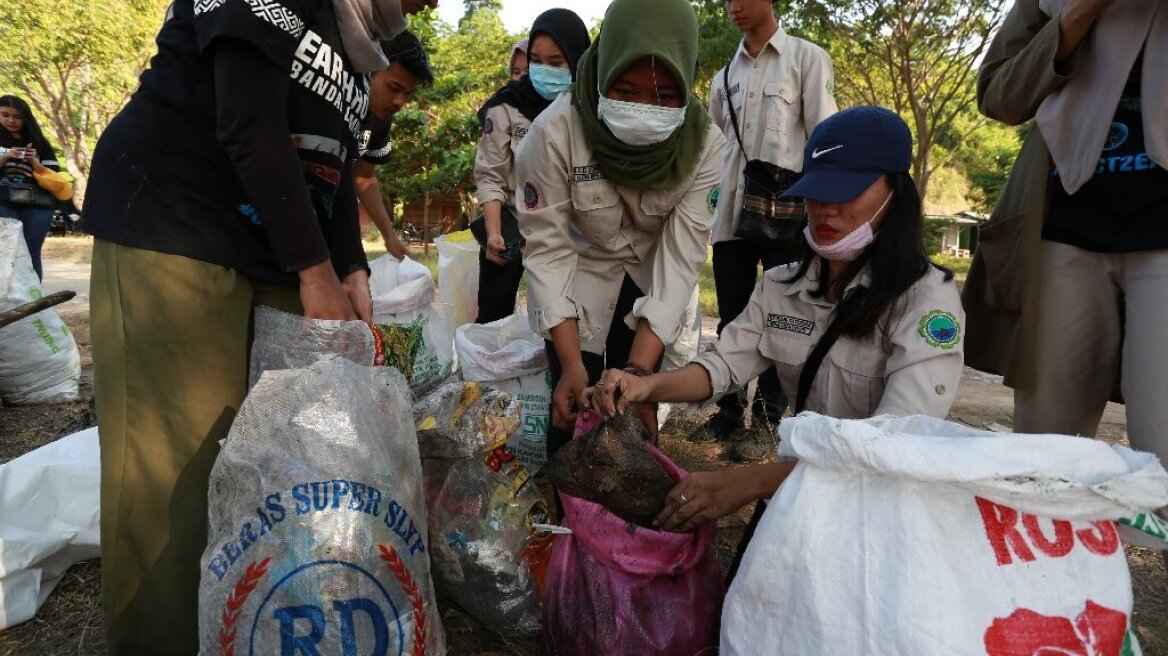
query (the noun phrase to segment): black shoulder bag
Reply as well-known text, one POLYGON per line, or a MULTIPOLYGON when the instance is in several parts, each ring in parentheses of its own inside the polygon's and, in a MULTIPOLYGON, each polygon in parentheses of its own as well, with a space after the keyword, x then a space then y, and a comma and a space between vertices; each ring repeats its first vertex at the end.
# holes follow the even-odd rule
MULTIPOLYGON (((797 387, 797 393, 794 411, 796 415, 803 411, 811 386, 826 355, 842 333, 843 327, 840 318, 850 313, 850 308, 863 302, 868 290, 863 287, 857 287, 844 301, 840 303, 835 316, 823 335, 815 345, 801 369, 797 387)), ((738 570, 747 547, 767 507, 766 500, 759 500, 756 504, 755 509, 742 537, 727 575, 727 586, 732 581, 738 570)))
MULTIPOLYGON (((789 253, 799 238, 804 216, 803 202, 793 199, 781 199, 782 194, 800 178, 802 174, 759 159, 747 159, 744 169, 744 187, 741 202, 741 212, 735 237, 756 242, 776 242, 775 246, 789 253)), ((724 90, 735 135, 745 158, 749 157, 744 147, 735 110, 729 94, 729 64, 723 70, 724 90)))

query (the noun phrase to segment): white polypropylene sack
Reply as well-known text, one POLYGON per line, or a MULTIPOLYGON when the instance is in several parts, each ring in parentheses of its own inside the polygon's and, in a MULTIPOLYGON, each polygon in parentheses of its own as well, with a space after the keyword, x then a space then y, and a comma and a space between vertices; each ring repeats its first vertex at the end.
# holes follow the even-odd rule
MULTIPOLYGON (((700 310, 698 288, 695 286, 681 323, 682 329, 677 341, 666 346, 663 354, 661 370, 663 372, 681 368, 697 357, 701 347, 701 331, 702 316, 700 310)), ((657 412, 659 425, 663 425, 673 412, 684 412, 697 406, 684 403, 659 403, 657 412)))
POLYGON ((198 610, 202 654, 294 653, 443 655, 444 639, 431 582, 421 467, 410 407, 412 399, 403 376, 392 368, 362 366, 343 359, 318 362, 305 369, 268 371, 251 390, 238 413, 211 473, 209 491, 209 542, 203 556, 198 610))
POLYGON ((721 654, 751 655, 884 654, 896 656, 1062 654, 1125 656, 1141 654, 1130 620, 1133 598, 1128 564, 1114 522, 1168 504, 1168 475, 1154 456, 1088 439, 1053 435, 1019 435, 983 432, 928 417, 841 420, 805 413, 781 423, 780 455, 798 456, 799 463, 766 509, 728 594, 722 615, 721 654))
MULTIPOLYGON (((73 335, 51 307, 0 329, 0 396, 5 404, 16 405, 65 402, 77 399, 80 371, 80 357, 73 335)), ((0 282, 7 281, 0 289, 0 311, 9 310, 45 296, 32 264, 28 249, 23 237, 21 221, 0 217, 0 282)))
POLYGON ((449 326, 453 329, 475 321, 478 313, 477 296, 479 281, 479 245, 468 230, 440 236, 434 240, 438 251, 438 300, 441 311, 449 326))
POLYGON ((544 343, 531 329, 526 317, 512 315, 488 324, 469 324, 461 326, 456 330, 455 345, 464 380, 482 383, 513 396, 521 402, 520 428, 508 439, 508 448, 517 455, 529 472, 537 472, 546 460, 546 442, 550 419, 551 392, 550 377, 544 343))
POLYGON ((375 324, 391 327, 383 332, 386 339, 385 347, 387 363, 400 369, 406 375, 415 396, 420 397, 435 387, 451 373, 454 367, 453 331, 433 304, 436 290, 433 278, 427 268, 407 257, 400 262, 388 254, 370 263, 372 274, 370 282, 375 324))
POLYGON ((95 427, 62 438, 0 465, 0 630, 32 618, 55 587, 66 570, 76 562, 100 556, 100 469, 98 435, 95 427))

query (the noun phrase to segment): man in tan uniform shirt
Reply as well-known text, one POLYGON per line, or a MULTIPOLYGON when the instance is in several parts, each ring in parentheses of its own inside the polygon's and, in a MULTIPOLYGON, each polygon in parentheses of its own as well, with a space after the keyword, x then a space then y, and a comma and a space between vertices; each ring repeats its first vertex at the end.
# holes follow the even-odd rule
MULTIPOLYGON (((737 238, 745 162, 758 159, 791 171, 802 171, 803 149, 815 125, 838 110, 832 95, 833 76, 831 59, 823 49, 805 40, 788 35, 779 24, 769 0, 730 0, 725 6, 738 28, 744 32, 743 40, 726 68, 715 74, 711 85, 709 113, 724 134, 723 167, 713 233, 713 264, 719 311, 719 332, 743 310, 756 281, 759 263, 765 270, 785 262, 787 256, 770 245, 737 238), (740 134, 735 133, 730 110, 734 110, 740 134)), ((724 439, 743 426, 745 391, 721 398, 718 413, 690 437, 697 441, 724 439)), ((752 416, 773 430, 788 405, 772 368, 759 375, 757 395, 752 405, 752 416)))

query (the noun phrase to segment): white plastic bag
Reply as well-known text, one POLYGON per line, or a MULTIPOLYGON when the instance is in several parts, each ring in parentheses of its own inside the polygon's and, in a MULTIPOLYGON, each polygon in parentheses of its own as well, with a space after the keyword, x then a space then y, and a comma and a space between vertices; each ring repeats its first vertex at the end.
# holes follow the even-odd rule
POLYGON ((1141 653, 1130 619, 1133 598, 1127 561, 1113 521, 1168 504, 1168 475, 1153 456, 1089 439, 1051 435, 1018 435, 983 432, 928 417, 841 420, 805 413, 781 423, 780 454, 798 456, 799 463, 767 508, 730 589, 722 616, 721 653, 747 655, 887 654, 896 656, 1055 654, 1127 656, 1141 653))
POLYGON ((438 251, 438 299, 442 314, 451 328, 456 329, 461 326, 475 321, 478 313, 477 298, 479 279, 479 245, 469 230, 438 236, 434 241, 438 251))
POLYGON ((387 254, 371 263, 372 276, 370 282, 373 306, 374 321, 382 330, 387 364, 397 368, 405 374, 416 397, 420 397, 435 387, 451 374, 454 367, 453 332, 433 304, 436 291, 433 278, 426 267, 408 258, 400 262, 387 254))
POLYGON ((363 366, 339 358, 302 369, 267 371, 245 399, 212 470, 209 489, 209 542, 201 560, 199 612, 201 654, 281 653, 438 655, 446 652, 430 576, 429 553, 421 467, 410 408, 412 399, 404 378, 393 368, 363 366))
POLYGON ((521 402, 522 408, 519 428, 508 441, 508 448, 516 454, 529 472, 536 472, 546 462, 546 442, 550 418, 551 390, 547 359, 543 341, 531 329, 525 316, 513 315, 488 324, 468 324, 459 327, 456 332, 455 344, 464 380, 482 383, 513 396, 521 402))
MULTIPOLYGON (((73 335, 51 307, 0 329, 0 396, 5 404, 18 405, 67 402, 77 399, 80 374, 80 357, 73 335)), ((7 280, 7 284, 0 288, 0 311, 9 310, 45 296, 40 282, 32 266, 30 255, 23 237, 22 224, 17 220, 0 218, 0 281, 7 280)))
POLYGON ((36 449, 0 466, 0 630, 32 618, 70 566, 77 562, 100 556, 100 466, 97 428, 89 428, 36 449))
MULTIPOLYGON (((682 332, 674 343, 666 345, 663 355, 661 370, 663 372, 681 368, 696 358, 701 348, 702 320, 699 304, 698 287, 695 286, 682 320, 682 332)), ((695 408, 694 404, 678 403, 659 403, 657 412, 659 425, 663 425, 674 412, 683 413, 695 408)))

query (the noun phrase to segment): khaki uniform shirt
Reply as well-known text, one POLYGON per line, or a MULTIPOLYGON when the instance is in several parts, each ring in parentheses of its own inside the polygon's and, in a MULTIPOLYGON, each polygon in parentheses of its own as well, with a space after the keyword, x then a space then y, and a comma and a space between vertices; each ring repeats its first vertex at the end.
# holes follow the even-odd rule
POLYGON ((534 332, 549 340, 549 330, 568 319, 577 319, 582 350, 602 355, 623 280, 627 273, 644 293, 628 317, 620 317, 632 328, 643 318, 666 345, 675 342, 682 329, 682 319, 707 256, 707 245, 713 218, 713 195, 719 180, 723 140, 719 130, 711 124, 691 178, 671 190, 642 190, 613 184, 600 171, 568 92, 563 94, 536 119, 517 156, 518 218, 527 245, 524 253, 530 321, 534 332))
POLYGON ((489 201, 499 201, 512 210, 515 208, 515 154, 532 123, 514 107, 505 104, 495 106, 488 110, 485 117, 482 134, 477 151, 474 166, 477 202, 481 205, 489 201))
MULTIPOLYGON (((920 414, 944 418, 955 398, 962 372, 964 316, 954 281, 945 282, 943 272, 933 268, 905 294, 894 307, 889 321, 880 323, 874 337, 858 340, 842 334, 825 356, 808 394, 804 409, 843 419, 864 418, 882 414, 903 415, 920 414)), ((768 269, 752 296, 746 310, 724 329, 714 348, 694 360, 708 370, 715 397, 745 385, 774 363, 784 392, 794 403, 801 370, 810 353, 834 317, 835 305, 810 295, 818 283, 812 277, 816 267, 799 281, 784 283, 797 271, 798 263, 768 269)), ((865 270, 853 283, 867 285, 870 277, 865 270)))
POLYGON ((804 147, 811 133, 821 120, 838 111, 833 96, 834 78, 830 56, 820 47, 802 39, 790 36, 780 27, 755 59, 748 56, 744 40, 729 64, 729 93, 725 88, 722 69, 715 74, 711 85, 709 113, 724 134, 725 147, 713 239, 714 243, 733 239, 739 220, 745 162, 752 159, 760 159, 793 171, 802 171, 804 147), (735 135, 728 102, 733 102, 746 153, 746 157, 735 135))

